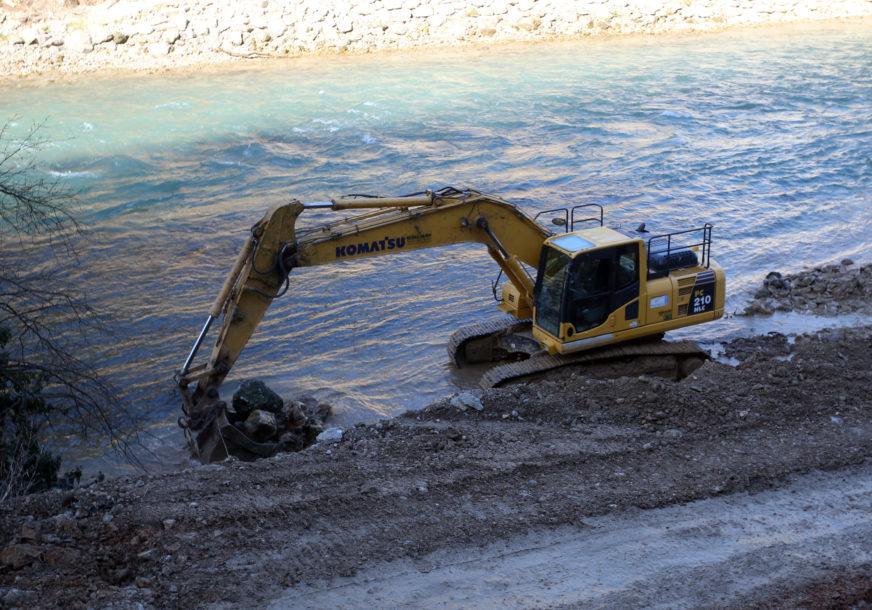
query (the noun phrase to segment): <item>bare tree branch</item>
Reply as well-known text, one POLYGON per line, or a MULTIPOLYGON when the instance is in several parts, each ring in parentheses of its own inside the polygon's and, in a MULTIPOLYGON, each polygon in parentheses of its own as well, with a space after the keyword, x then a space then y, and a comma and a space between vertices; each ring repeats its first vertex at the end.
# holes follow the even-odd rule
MULTIPOLYGON (((12 137, 9 121, 0 128, 0 331, 6 339, 0 344, 0 379, 25 379, 39 387, 39 400, 51 406, 50 420, 62 415, 64 424, 75 424, 84 439, 91 432, 112 440, 127 457, 131 458, 127 442, 119 441, 115 421, 120 410, 115 392, 96 372, 96 367, 87 360, 87 336, 99 331, 99 317, 87 303, 80 290, 64 279, 58 271, 78 254, 76 246, 82 227, 74 215, 79 204, 76 194, 65 187, 58 177, 52 178, 37 165, 36 154, 46 143, 38 134, 43 125, 35 124, 21 137, 12 137), (43 264, 41 270, 32 261, 46 258, 63 260, 63 264, 43 264)), ((7 427, 11 417, 20 417, 21 406, 14 393, 6 393, 8 413, 0 412, 0 431, 7 427)), ((6 474, 17 471, 20 478, 27 475, 19 470, 24 461, 5 465, 6 474)), ((0 499, 25 487, 12 485, 0 489, 0 499)), ((21 447, 33 448, 32 439, 22 439, 21 447)), ((29 434, 26 426, 18 425, 21 434, 29 434)), ((45 422, 40 417, 35 430, 45 422)))

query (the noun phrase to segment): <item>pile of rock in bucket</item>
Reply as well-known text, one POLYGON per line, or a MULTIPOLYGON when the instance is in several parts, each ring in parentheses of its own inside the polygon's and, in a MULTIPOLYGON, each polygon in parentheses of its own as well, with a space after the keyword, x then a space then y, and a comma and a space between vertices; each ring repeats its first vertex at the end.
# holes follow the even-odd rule
POLYGON ((233 395, 232 401, 227 410, 228 420, 249 438, 259 443, 277 442, 283 451, 297 451, 315 442, 317 438, 324 430, 324 424, 331 410, 330 406, 309 397, 298 400, 284 400, 261 380, 245 380, 233 395))
POLYGON ((212 387, 180 423, 185 429, 193 453, 204 463, 222 460, 229 456, 245 460, 269 457, 283 451, 298 451, 319 441, 332 442, 336 433, 334 429, 324 430, 324 424, 332 408, 310 397, 297 400, 284 400, 260 380, 247 380, 242 383, 229 404, 220 399, 217 389, 212 387))

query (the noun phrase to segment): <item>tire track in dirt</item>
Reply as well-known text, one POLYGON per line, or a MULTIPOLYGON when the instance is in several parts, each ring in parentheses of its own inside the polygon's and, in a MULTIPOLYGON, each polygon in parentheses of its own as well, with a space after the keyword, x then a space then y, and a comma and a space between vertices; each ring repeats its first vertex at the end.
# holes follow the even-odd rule
POLYGON ((745 493, 697 501, 683 505, 585 519, 585 527, 540 530, 483 548, 473 546, 412 560, 403 560, 374 565, 351 578, 335 578, 321 585, 294 588, 272 602, 269 608, 378 607, 525 607, 582 606, 586 608, 641 607, 685 608, 734 605, 741 599, 778 596, 814 582, 824 568, 864 569, 872 560, 872 468, 869 464, 833 473, 816 473, 795 477, 787 487, 751 495, 745 493))

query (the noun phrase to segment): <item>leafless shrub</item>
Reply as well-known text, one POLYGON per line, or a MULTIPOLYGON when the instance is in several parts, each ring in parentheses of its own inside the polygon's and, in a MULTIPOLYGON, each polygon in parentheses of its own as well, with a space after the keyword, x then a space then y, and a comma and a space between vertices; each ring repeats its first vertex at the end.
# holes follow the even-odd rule
MULTIPOLYGON (((101 378, 87 358, 87 345, 103 335, 96 316, 77 287, 65 280, 60 271, 78 257, 76 245, 82 229, 75 215, 78 204, 77 195, 66 188, 59 177, 52 177, 37 167, 35 154, 46 142, 39 137, 41 124, 33 125, 22 137, 12 137, 8 121, 0 130, 0 326, 4 340, 0 344, 0 430, 0 452, 7 449, 9 459, 0 466, 0 472, 6 480, 0 498, 29 489, 27 478, 33 476, 33 455, 37 432, 45 424, 75 425, 78 435, 95 432, 102 438, 118 439, 112 416, 119 412, 115 391, 101 378)), ((121 450, 127 452, 127 443, 120 443, 121 450)))

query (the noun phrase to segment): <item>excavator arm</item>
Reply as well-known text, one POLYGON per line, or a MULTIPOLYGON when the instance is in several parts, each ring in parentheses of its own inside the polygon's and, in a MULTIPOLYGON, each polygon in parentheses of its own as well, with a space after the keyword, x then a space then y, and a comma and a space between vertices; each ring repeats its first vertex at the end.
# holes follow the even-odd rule
POLYGON ((394 198, 356 196, 323 203, 304 204, 296 200, 271 208, 254 227, 210 311, 207 321, 177 378, 184 402, 183 409, 187 415, 210 388, 217 388, 229 372, 271 303, 286 290, 290 272, 296 268, 392 254, 465 242, 483 243, 519 294, 517 308, 520 312, 531 306, 534 282, 521 264, 537 267, 542 244, 551 234, 513 205, 499 198, 471 190, 458 190, 450 187, 439 191, 394 198), (363 212, 310 228, 297 228, 297 218, 306 211, 320 209, 339 211, 355 210, 363 212), (223 320, 207 362, 194 368, 192 363, 212 324, 219 316, 223 320), (195 381, 197 385, 192 396, 187 388, 195 381))

